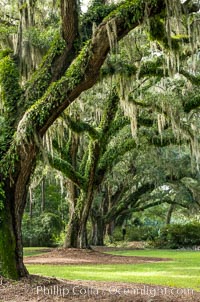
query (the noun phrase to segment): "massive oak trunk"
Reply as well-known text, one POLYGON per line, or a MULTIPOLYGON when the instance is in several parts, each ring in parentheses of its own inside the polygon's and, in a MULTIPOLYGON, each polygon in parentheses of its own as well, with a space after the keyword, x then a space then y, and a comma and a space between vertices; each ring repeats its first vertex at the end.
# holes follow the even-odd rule
MULTIPOLYGON (((28 272, 25 267, 23 263, 23 244, 22 239, 21 226, 22 218, 26 202, 26 198, 28 189, 28 186, 31 174, 35 165, 36 148, 34 144, 30 144, 30 145, 19 148, 18 152, 20 159, 17 164, 16 168, 15 173, 5 176, 2 173, 1 178, 2 192, 5 192, 1 196, 1 200, 3 199, 4 206, 0 211, 0 258, 2 275, 10 278, 17 279, 28 275, 28 272)), ((10 163, 10 168, 12 168, 12 163, 10 163)))
POLYGON ((23 261, 22 239, 21 236, 21 217, 15 217, 13 206, 14 194, 13 190, 9 190, 9 196, 6 196, 6 202, 3 209, 1 210, 0 217, 1 220, 0 225, 0 239, 1 237, 0 246, 0 260, 1 262, 0 271, 4 276, 15 279, 18 279, 18 277, 26 276, 27 272, 24 266, 23 261), (17 220, 17 225, 16 223, 17 220))

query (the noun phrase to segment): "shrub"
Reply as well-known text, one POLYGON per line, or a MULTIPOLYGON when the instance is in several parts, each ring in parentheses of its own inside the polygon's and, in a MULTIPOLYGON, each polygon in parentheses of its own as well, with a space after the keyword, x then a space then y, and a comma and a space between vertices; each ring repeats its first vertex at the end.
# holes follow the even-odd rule
POLYGON ((180 248, 184 247, 186 248, 200 245, 200 223, 188 223, 183 225, 181 224, 174 224, 168 225, 162 228, 160 232, 160 234, 152 244, 156 247, 165 248, 180 248))
MULTIPOLYGON (((145 241, 154 240, 158 235, 158 228, 154 226, 138 226, 132 225, 134 226, 130 226, 126 227, 126 234, 125 239, 128 241, 145 241)), ((122 235, 122 230, 120 227, 116 227, 114 231, 113 237, 114 241, 118 241, 122 240, 123 236, 122 235)))
POLYGON ((23 240, 23 245, 26 246, 54 246, 56 245, 56 241, 63 227, 62 223, 58 215, 51 213, 43 213, 39 216, 31 219, 29 215, 25 214, 23 218, 22 228, 23 240))

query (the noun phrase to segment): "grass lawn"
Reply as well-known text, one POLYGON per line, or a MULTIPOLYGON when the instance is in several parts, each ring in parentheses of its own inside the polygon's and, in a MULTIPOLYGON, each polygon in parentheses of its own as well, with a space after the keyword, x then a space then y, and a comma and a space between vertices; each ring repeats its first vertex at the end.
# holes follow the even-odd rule
POLYGON ((38 274, 73 280, 85 280, 108 281, 144 283, 186 288, 191 288, 200 291, 200 252, 194 251, 157 250, 156 250, 140 250, 136 251, 130 251, 112 252, 112 254, 127 256, 140 256, 157 257, 170 258, 173 260, 160 263, 159 262, 155 263, 114 265, 106 264, 108 265, 83 265, 79 266, 65 265, 56 266, 50 265, 27 265, 29 272, 34 274, 38 274))
POLYGON ((41 247, 25 247, 23 250, 24 256, 35 256, 43 254, 49 250, 49 248, 41 247))

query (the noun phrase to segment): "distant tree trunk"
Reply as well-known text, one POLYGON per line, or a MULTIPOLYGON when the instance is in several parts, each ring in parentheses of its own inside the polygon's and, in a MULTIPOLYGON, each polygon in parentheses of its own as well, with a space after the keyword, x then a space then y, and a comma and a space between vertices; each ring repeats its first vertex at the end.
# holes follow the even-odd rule
POLYGON ((81 201, 82 204, 86 204, 85 205, 79 216, 80 221, 80 225, 78 235, 78 247, 82 249, 87 248, 89 248, 88 240, 87 235, 87 223, 91 207, 93 199, 93 188, 91 188, 92 190, 92 195, 90 194, 85 198, 83 197, 81 201))
MULTIPOLYGON (((68 228, 65 242, 64 247, 72 247, 84 249, 85 248, 89 248, 88 240, 87 235, 87 223, 92 203, 93 199, 93 192, 94 188, 92 184, 88 189, 88 193, 82 192, 80 193, 78 198, 74 199, 75 200, 71 203, 70 210, 71 214, 70 215, 70 219, 68 224, 68 228)), ((73 183, 74 189, 77 189, 73 183)))
POLYGON ((78 236, 78 248, 84 249, 89 248, 90 248, 89 243, 88 245, 87 229, 87 221, 82 219, 80 223, 79 231, 78 236))
POLYGON ((166 224, 170 224, 171 222, 172 215, 174 210, 175 206, 174 204, 171 204, 168 210, 168 211, 166 219, 166 224))
POLYGON ((68 225, 66 237, 65 236, 64 248, 78 248, 78 232, 80 227, 79 218, 76 214, 77 213, 73 213, 70 218, 68 225))
POLYGON ((88 166, 87 188, 86 192, 82 192, 81 196, 80 197, 80 202, 82 206, 81 213, 80 221, 79 238, 79 247, 82 248, 89 248, 87 234, 87 223, 92 205, 95 190, 96 190, 95 180, 96 172, 98 164, 100 153, 100 148, 99 141, 95 140, 91 142, 90 149, 90 155, 89 155, 91 159, 88 166))
POLYGON ((19 25, 17 39, 17 43, 14 50, 16 55, 17 55, 19 63, 20 73, 22 77, 22 81, 27 80, 30 76, 32 72, 34 72, 40 63, 42 59, 42 55, 44 55, 43 50, 38 48, 38 47, 33 46, 29 40, 25 39, 24 38, 24 33, 28 30, 34 27, 35 23, 35 5, 36 1, 30 0, 29 1, 25 0, 19 0, 20 23, 19 25))
POLYGON ((102 246, 104 245, 104 241, 105 227, 103 219, 101 215, 96 215, 91 213, 92 229, 92 235, 91 244, 95 246, 102 246))
MULTIPOLYGON (((115 219, 113 216, 113 220, 108 222, 106 225, 106 233, 109 238, 109 239, 112 244, 113 240, 113 233, 115 226, 114 218, 115 219)), ((107 211, 109 211, 112 207, 113 203, 112 194, 110 187, 108 185, 107 190, 107 211)))
POLYGON ((41 211, 44 212, 45 208, 45 178, 43 177, 41 184, 41 211))
MULTIPOLYGON (((70 216, 67 228, 67 233, 65 238, 64 247, 65 248, 78 248, 78 234, 80 225, 79 221, 79 217, 77 208, 77 200, 80 193, 78 188, 77 187, 72 181, 68 179, 66 182, 66 185, 69 197, 68 199, 69 205, 69 216, 70 216)), ((71 143, 70 151, 70 155, 71 163, 74 169, 76 169, 76 165, 77 155, 79 143, 79 139, 71 133, 71 139, 70 143, 71 143)))
POLYGON ((100 185, 99 190, 103 196, 101 202, 96 207, 94 206, 91 211, 90 216, 91 214, 92 228, 92 237, 91 242, 92 240, 92 245, 97 246, 103 246, 104 244, 104 238, 106 231, 106 226, 104 218, 104 215, 107 213, 109 204, 109 194, 107 186, 104 185, 103 189, 100 185))
POLYGON ((33 212, 33 198, 32 193, 32 189, 30 186, 29 191, 29 211, 30 219, 32 219, 32 218, 33 214, 32 216, 33 212))
POLYGON ((67 233, 65 238, 64 247, 65 248, 87 248, 88 246, 87 233, 87 219, 82 219, 82 213, 79 208, 79 204, 77 204, 77 200, 73 205, 71 203, 70 210, 70 217, 67 228, 67 233))
POLYGON ((69 197, 68 199, 69 203, 69 216, 70 216, 67 228, 67 233, 65 238, 64 247, 65 248, 77 248, 78 246, 78 240, 79 222, 79 218, 78 214, 76 210, 77 200, 77 189, 73 182, 69 180, 68 182, 67 180, 67 186, 69 197))
POLYGON ((111 243, 113 242, 113 234, 115 226, 115 222, 114 221, 110 222, 110 223, 106 225, 106 233, 108 236, 111 243))

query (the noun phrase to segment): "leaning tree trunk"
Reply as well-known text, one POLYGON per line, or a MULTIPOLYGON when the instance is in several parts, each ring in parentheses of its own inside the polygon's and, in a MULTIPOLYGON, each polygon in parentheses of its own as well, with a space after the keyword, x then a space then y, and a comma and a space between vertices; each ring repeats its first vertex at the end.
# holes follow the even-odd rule
MULTIPOLYGON (((22 219, 25 206, 28 187, 31 173, 35 164, 36 147, 32 144, 31 144, 26 148, 19 150, 20 158, 16 165, 13 158, 13 165, 15 165, 15 173, 13 173, 12 178, 8 175, 4 165, 5 176, 3 178, 3 174, 1 174, 1 191, 0 198, 3 203, 3 208, 0 209, 0 260, 2 264, 1 272, 5 276, 15 279, 26 276, 28 273, 23 263, 23 250, 21 226, 22 219)), ((9 170, 12 166, 11 162, 10 164, 8 168, 9 170)))
MULTIPOLYGON (((78 233, 80 225, 79 222, 79 218, 77 208, 76 210, 78 195, 80 194, 79 190, 74 183, 70 180, 69 179, 66 183, 67 190, 69 195, 68 202, 69 200, 69 211, 70 217, 67 228, 67 232, 64 244, 64 248, 77 248, 78 246, 78 233)), ((71 144, 70 153, 71 163, 74 169, 76 169, 76 167, 77 163, 76 163, 78 148, 79 143, 79 139, 77 139, 77 137, 72 136, 71 139, 71 144)))
POLYGON ((168 210, 166 220, 166 224, 170 224, 172 216, 175 206, 174 204, 171 204, 168 210))
POLYGON ((79 247, 82 248, 89 248, 87 234, 87 223, 90 212, 91 209, 94 196, 94 193, 96 189, 95 181, 96 179, 96 172, 98 164, 100 153, 100 147, 98 139, 93 141, 92 140, 89 149, 89 156, 90 160, 88 166, 87 184, 87 188, 86 192, 82 192, 79 202, 81 203, 82 207, 80 214, 80 219, 79 240, 79 247))

